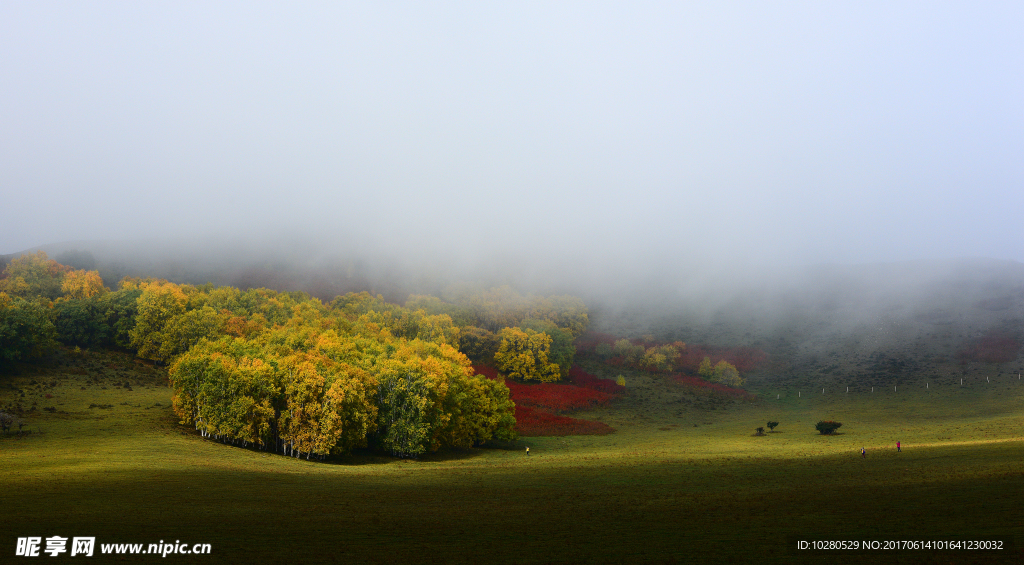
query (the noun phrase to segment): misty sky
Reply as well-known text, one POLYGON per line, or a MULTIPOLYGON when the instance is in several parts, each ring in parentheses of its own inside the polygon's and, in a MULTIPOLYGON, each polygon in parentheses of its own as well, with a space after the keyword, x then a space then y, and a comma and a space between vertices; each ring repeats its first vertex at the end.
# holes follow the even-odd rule
POLYGON ((591 261, 860 262, 971 256, 1024 260, 1024 2, 853 2, 549 2, 56 2, 6 0, 0 8, 0 254, 65 240, 93 239, 273 237, 278 234, 405 253, 447 253, 468 259, 504 253, 591 261))

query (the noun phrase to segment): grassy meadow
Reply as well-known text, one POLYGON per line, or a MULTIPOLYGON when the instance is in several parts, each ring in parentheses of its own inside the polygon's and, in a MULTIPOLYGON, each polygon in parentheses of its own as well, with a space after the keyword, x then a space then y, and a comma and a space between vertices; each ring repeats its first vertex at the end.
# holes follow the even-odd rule
MULTIPOLYGON (((793 563, 1018 563, 1024 556, 1024 384, 1013 374, 977 372, 963 388, 947 379, 870 392, 827 390, 792 382, 776 390, 764 379, 750 379, 757 401, 715 401, 689 396, 668 377, 625 371, 628 395, 608 406, 576 415, 605 422, 618 430, 607 436, 522 438, 517 444, 435 454, 416 460, 398 460, 363 452, 321 463, 216 443, 177 423, 164 371, 121 353, 64 351, 49 366, 19 366, 19 374, 0 376, 0 406, 22 405, 26 433, 0 436, 4 545, 0 562, 24 562, 14 556, 16 537, 96 536, 98 543, 212 543, 213 555, 169 555, 167 561, 213 563, 793 563), (1015 544, 1001 552, 935 551, 799 552, 796 540, 965 540, 1009 538, 1015 544), (818 436, 813 423, 824 418, 844 423, 836 436, 818 436), (781 422, 775 433, 755 437, 754 429, 771 419, 781 422)), ((95 561, 155 561, 156 555, 96 556, 95 561)), ((587 368, 610 378, 605 367, 587 368)))

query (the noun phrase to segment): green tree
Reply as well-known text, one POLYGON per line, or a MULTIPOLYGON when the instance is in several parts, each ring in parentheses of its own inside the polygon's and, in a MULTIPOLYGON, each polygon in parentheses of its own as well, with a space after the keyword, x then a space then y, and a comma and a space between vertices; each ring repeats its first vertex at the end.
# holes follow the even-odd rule
POLYGON ((184 312, 168 319, 162 330, 158 332, 159 347, 156 356, 159 360, 167 360, 186 351, 204 338, 213 339, 222 334, 226 316, 218 313, 208 305, 201 308, 184 312))
POLYGON ((775 421, 767 421, 766 425, 772 433, 779 424, 779 422, 775 421))
POLYGON ((136 288, 127 288, 102 295, 99 299, 97 306, 103 313, 105 323, 109 331, 109 342, 118 347, 128 349, 131 345, 131 332, 135 325, 135 321, 138 310, 138 299, 142 294, 143 290, 136 288))
POLYGON ((50 316, 58 336, 58 340, 64 344, 85 347, 94 347, 108 344, 110 337, 110 328, 107 323, 102 301, 98 298, 85 298, 81 299, 62 299, 57 301, 50 311, 50 316))
POLYGON ((818 430, 821 435, 830 435, 834 433, 838 428, 842 426, 842 423, 834 421, 820 421, 815 424, 815 429, 818 430))
POLYGON ((378 414, 377 425, 377 445, 397 457, 416 457, 429 449, 430 428, 428 417, 430 389, 427 380, 416 371, 408 371, 398 363, 393 361, 386 365, 379 377, 377 395, 378 414))
POLYGON ((461 327, 459 348, 472 362, 479 364, 490 365, 494 363, 494 358, 499 346, 499 339, 495 334, 483 328, 472 326, 461 327))
POLYGON ((452 447, 469 447, 480 444, 492 439, 511 441, 517 438, 515 430, 516 421, 514 415, 515 406, 510 397, 509 389, 501 382, 489 379, 480 375, 467 376, 463 375, 452 379, 444 403, 444 413, 449 416, 449 421, 436 433, 441 445, 452 447))
POLYGON ((35 302, 30 302, 19 297, 11 297, 0 291, 0 361, 26 361, 39 358, 47 354, 57 346, 57 333, 45 307, 35 302))

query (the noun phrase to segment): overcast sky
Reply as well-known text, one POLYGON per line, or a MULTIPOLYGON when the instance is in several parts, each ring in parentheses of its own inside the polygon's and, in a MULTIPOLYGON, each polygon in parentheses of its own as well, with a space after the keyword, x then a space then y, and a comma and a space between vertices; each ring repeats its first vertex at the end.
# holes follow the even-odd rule
POLYGON ((851 263, 968 256, 1024 259, 1024 2, 443 2, 55 2, 5 0, 0 6, 0 254, 63 240, 169 238, 185 235, 251 237, 278 234, 414 253, 443 252, 468 259, 506 253, 592 261, 677 262, 701 260, 851 263))

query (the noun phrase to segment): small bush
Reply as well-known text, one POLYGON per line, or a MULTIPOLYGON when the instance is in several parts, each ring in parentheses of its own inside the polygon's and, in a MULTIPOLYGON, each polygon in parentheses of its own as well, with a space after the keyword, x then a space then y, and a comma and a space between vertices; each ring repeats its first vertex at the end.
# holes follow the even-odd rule
POLYGON ((760 436, 764 435, 764 427, 760 427, 756 428, 756 435, 760 436))
POLYGON ((836 430, 842 426, 842 423, 834 421, 820 421, 815 425, 815 429, 818 430, 821 435, 829 435, 833 434, 836 430))
POLYGON ((775 421, 770 421, 766 423, 766 427, 768 427, 770 431, 774 431, 775 427, 779 426, 779 422, 775 421))

